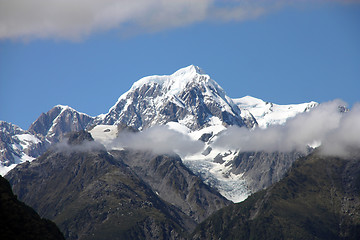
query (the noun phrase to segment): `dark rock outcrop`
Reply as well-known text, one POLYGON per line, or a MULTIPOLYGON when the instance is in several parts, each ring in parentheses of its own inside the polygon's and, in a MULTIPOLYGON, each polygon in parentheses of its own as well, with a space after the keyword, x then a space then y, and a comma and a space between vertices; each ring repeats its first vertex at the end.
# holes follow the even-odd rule
POLYGON ((60 240, 64 239, 63 235, 53 222, 46 219, 42 219, 34 210, 22 202, 18 201, 16 196, 12 192, 9 182, 4 178, 0 176, 0 239, 15 240, 60 240))

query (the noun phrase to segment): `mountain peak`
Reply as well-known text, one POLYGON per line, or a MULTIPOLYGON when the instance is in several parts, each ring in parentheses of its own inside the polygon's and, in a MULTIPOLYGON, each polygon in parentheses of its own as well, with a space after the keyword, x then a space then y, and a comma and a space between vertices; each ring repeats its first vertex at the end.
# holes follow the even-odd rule
MULTIPOLYGON (((129 91, 134 90, 140 88, 145 85, 152 85, 156 84, 162 86, 166 89, 181 89, 185 88, 187 84, 195 79, 197 75, 206 75, 204 71, 199 67, 194 65, 190 65, 190 66, 185 67, 178 70, 172 74, 170 75, 155 75, 144 77, 134 83, 129 91)), ((207 79, 211 78, 207 75, 208 77, 203 79, 207 79)))
POLYGON ((62 110, 59 112, 62 113, 65 111, 69 111, 75 113, 77 113, 81 115, 85 115, 89 117, 92 117, 87 114, 82 112, 80 112, 73 108, 67 105, 61 105, 59 104, 55 106, 54 105, 53 109, 58 109, 62 110))
POLYGON ((175 76, 189 74, 206 74, 200 67, 193 65, 189 65, 189 66, 182 68, 178 70, 173 74, 171 75, 175 76))
POLYGON ((29 131, 33 134, 39 134, 43 137, 56 142, 63 133, 74 131, 79 131, 87 128, 94 120, 94 118, 84 113, 79 112, 72 108, 68 106, 62 105, 56 105, 50 110, 46 113, 41 114, 41 116, 30 126, 29 131))
POLYGON ((106 116, 101 118, 99 123, 104 124, 117 124, 122 122, 137 129, 143 129, 158 124, 164 124, 168 122, 177 122, 193 130, 199 129, 214 124, 214 122, 223 122, 220 124, 244 126, 244 123, 240 115, 240 110, 226 94, 224 90, 208 75, 199 67, 194 65, 189 66, 181 69, 170 75, 157 75, 145 77, 135 82, 129 91, 120 96, 116 104, 111 108, 106 116))

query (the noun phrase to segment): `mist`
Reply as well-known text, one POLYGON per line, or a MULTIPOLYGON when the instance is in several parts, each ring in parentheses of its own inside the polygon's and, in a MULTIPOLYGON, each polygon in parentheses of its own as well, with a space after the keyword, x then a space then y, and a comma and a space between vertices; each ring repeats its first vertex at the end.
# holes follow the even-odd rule
POLYGON ((85 140, 79 144, 69 144, 68 141, 69 140, 68 138, 64 138, 59 142, 55 144, 52 148, 53 151, 69 154, 76 152, 85 152, 98 151, 102 150, 106 151, 106 148, 101 144, 95 141, 91 141, 85 140))
POLYGON ((341 100, 334 100, 334 101, 323 103, 310 111, 300 114, 289 120, 283 125, 276 125, 263 129, 258 128, 251 130, 234 126, 230 127, 221 134, 214 144, 218 147, 226 149, 239 149, 242 151, 257 151, 276 152, 274 151, 286 152, 297 151, 306 153, 309 146, 318 147, 321 143, 321 154, 328 155, 344 156, 355 150, 360 148, 360 105, 356 104, 350 111, 346 112, 340 111, 339 106, 347 105, 341 100))
MULTIPOLYGON (((250 129, 244 127, 230 126, 219 134, 214 141, 210 143, 211 148, 223 149, 225 153, 230 149, 234 149, 242 151, 289 152, 297 151, 305 154, 309 152, 309 147, 315 148, 321 146, 319 149, 323 155, 342 156, 348 156, 354 153, 360 152, 360 104, 356 104, 350 109, 346 108, 346 103, 341 100, 334 100, 319 105, 311 110, 297 115, 293 118, 288 119, 286 123, 282 125, 273 125, 264 129, 260 128, 250 129)), ((140 132, 131 132, 124 130, 118 133, 118 137, 114 139, 104 142, 107 149, 131 149, 143 151, 151 151, 156 154, 170 154, 174 153, 184 156, 192 154, 201 153, 205 147, 205 143, 199 140, 194 140, 186 133, 182 133, 172 129, 165 125, 159 125, 144 130, 140 132)), ((58 145, 57 148, 69 149, 79 151, 85 151, 99 147, 95 143, 90 142, 79 146, 58 145)))
POLYGON ((135 149, 133 150, 151 151, 157 154, 167 154, 180 153, 184 156, 185 155, 192 154, 196 153, 200 151, 204 148, 204 143, 200 141, 196 141, 192 139, 186 135, 171 129, 167 125, 161 126, 155 126, 136 133, 133 132, 123 131, 119 133, 119 136, 106 146, 109 149, 126 148, 135 149))
POLYGON ((329 155, 342 156, 348 156, 354 154, 360 154, 360 103, 356 103, 350 111, 343 115, 339 127, 333 131, 328 133, 326 137, 323 141, 321 150, 323 154, 329 155))

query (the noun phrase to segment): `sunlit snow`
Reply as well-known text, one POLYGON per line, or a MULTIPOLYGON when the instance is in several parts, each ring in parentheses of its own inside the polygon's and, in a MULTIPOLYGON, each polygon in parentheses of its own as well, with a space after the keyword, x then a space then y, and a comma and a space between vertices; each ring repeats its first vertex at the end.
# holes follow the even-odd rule
POLYGON ((315 102, 302 103, 300 104, 280 105, 268 102, 249 96, 244 97, 233 100, 241 110, 247 111, 253 115, 257 121, 260 128, 265 128, 271 125, 283 124, 290 118, 294 117, 298 114, 303 112, 308 111, 319 104, 315 102))

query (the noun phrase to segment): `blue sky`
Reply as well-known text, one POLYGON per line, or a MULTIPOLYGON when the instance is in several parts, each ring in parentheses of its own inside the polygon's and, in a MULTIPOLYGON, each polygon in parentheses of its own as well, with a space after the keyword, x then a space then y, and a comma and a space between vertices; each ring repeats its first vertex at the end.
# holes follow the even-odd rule
POLYGON ((43 0, 30 0, 29 9, 9 4, 4 0, 0 0, 0 119, 16 124, 25 129, 42 113, 59 104, 67 105, 93 116, 106 112, 116 102, 117 98, 131 87, 132 83, 145 76, 159 74, 169 74, 191 64, 198 65, 223 87, 229 96, 235 98, 249 95, 280 104, 297 103, 312 101, 324 102, 339 98, 351 105, 360 101, 360 1, 275 1, 245 1, 235 0, 217 1, 211 0, 187 1, 172 0, 170 4, 160 0, 117 1, 107 0, 108 6, 102 8, 101 1, 90 0, 86 9, 81 7, 82 0, 77 5, 48 7, 43 0))

